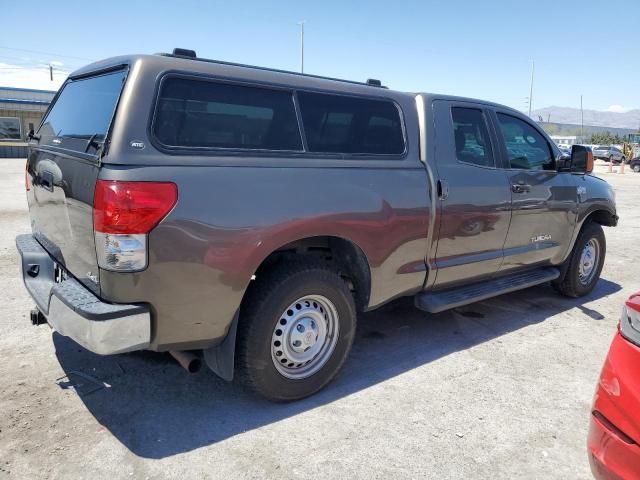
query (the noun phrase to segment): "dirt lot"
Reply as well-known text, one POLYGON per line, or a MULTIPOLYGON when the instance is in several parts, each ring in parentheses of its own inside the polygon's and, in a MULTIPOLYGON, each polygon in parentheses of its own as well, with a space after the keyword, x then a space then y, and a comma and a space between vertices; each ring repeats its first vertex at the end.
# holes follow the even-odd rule
POLYGON ((636 269, 631 266, 640 242, 640 174, 602 174, 616 189, 621 219, 618 229, 607 229, 608 254, 601 282, 588 298, 577 301, 558 297, 547 285, 431 316, 413 308, 411 300, 396 301, 381 310, 361 316, 353 352, 340 377, 320 394, 296 404, 274 405, 250 395, 206 371, 189 376, 166 354, 140 353, 108 357, 95 356, 45 327, 31 327, 27 317, 32 304, 21 282, 13 236, 30 230, 24 195, 23 160, 0 161, 0 428, 0 478, 340 478, 590 478, 585 446, 591 396, 624 299, 640 287, 636 269))

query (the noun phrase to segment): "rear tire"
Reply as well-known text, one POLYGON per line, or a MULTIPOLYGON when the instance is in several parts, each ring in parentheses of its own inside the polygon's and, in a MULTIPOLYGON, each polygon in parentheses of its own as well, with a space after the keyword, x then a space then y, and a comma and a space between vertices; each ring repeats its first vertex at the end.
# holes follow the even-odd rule
POLYGON ((640 172, 640 164, 637 164, 632 167, 632 170, 637 173, 640 172))
POLYGON ((295 263, 276 268, 272 271, 258 277, 251 286, 241 308, 238 330, 236 356, 237 378, 249 389, 273 401, 293 401, 309 396, 321 389, 333 379, 342 366, 351 348, 356 330, 356 310, 353 296, 342 278, 323 264, 315 263, 295 263))
POLYGON ((592 291, 599 279, 604 262, 606 251, 606 239, 601 225, 589 221, 582 229, 577 239, 569 258, 563 276, 552 282, 553 287, 564 296, 575 298, 585 296, 592 291))

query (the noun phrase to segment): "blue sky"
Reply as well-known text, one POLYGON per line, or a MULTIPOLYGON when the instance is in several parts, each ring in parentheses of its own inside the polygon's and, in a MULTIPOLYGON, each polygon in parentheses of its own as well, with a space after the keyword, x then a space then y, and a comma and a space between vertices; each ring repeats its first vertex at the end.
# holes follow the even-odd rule
POLYGON ((4 1, 2 8, 2 39, 0 43, 0 85, 39 87, 57 87, 68 71, 92 60, 125 53, 151 53, 171 50, 176 46, 195 49, 199 56, 293 70, 299 70, 299 20, 305 20, 305 72, 357 80, 380 78, 386 86, 400 90, 438 92, 489 99, 524 110, 529 92, 531 62, 535 60, 534 109, 552 105, 578 107, 582 93, 585 107, 602 110, 640 108, 640 46, 637 33, 626 22, 640 19, 640 0, 578 1, 568 0, 520 2, 506 1, 324 1, 266 2, 252 1, 218 2, 172 1, 46 2, 30 0, 26 3, 4 1), (43 65, 54 62, 57 80, 52 84, 43 65))

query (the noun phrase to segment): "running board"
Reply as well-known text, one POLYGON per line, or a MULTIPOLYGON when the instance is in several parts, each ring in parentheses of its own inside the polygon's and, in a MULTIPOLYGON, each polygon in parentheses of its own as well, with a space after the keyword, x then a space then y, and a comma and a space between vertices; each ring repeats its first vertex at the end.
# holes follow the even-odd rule
POLYGON ((561 275, 557 267, 543 267, 533 270, 529 270, 505 276, 445 290, 424 292, 416 295, 414 301, 417 308, 431 313, 435 313, 483 300, 496 296, 530 287, 557 279, 561 275))

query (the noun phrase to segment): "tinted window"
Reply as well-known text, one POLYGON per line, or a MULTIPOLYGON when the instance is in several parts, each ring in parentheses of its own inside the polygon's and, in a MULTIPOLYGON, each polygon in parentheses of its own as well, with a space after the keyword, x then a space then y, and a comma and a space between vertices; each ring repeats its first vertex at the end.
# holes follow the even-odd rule
POLYGON ((357 154, 402 154, 405 149, 400 114, 395 105, 390 101, 366 99, 335 95, 299 92, 298 95, 304 128, 308 145, 309 151, 314 152, 357 154))
POLYGON ((497 115, 502 136, 504 140, 511 168, 520 169, 543 170, 553 170, 555 166, 552 154, 549 146, 545 138, 532 126, 526 122, 517 118, 511 116, 498 113, 497 115))
POLYGON ((0 117, 0 140, 19 139, 21 138, 21 128, 20 119, 13 117, 0 117))
POLYGON ((476 109, 453 107, 452 112, 456 157, 458 161, 484 166, 493 166, 495 165, 492 153, 488 131, 484 116, 481 110, 476 109))
POLYGON ((207 81, 181 78, 168 78, 162 84, 154 125, 154 132, 157 139, 166 146, 282 150, 302 150, 302 144, 291 92, 207 81))
POLYGON ((63 146, 85 150, 86 141, 95 135, 94 140, 98 142, 104 140, 122 87, 126 72, 122 70, 117 72, 90 78, 72 81, 64 85, 60 94, 46 117, 42 126, 39 131, 45 141, 50 140, 53 136, 63 140, 83 139, 81 143, 70 141, 63 146))

